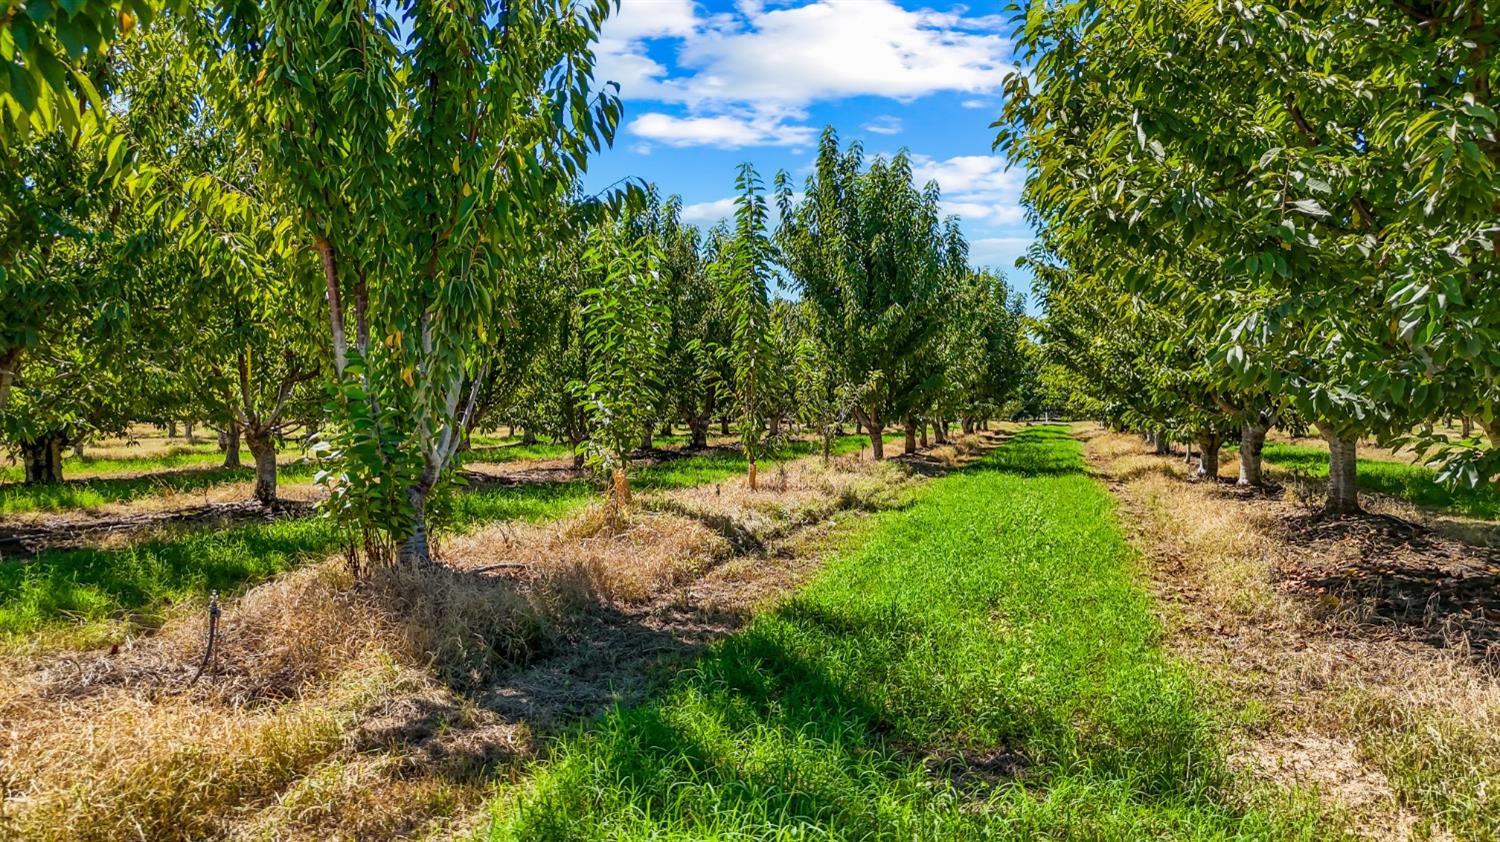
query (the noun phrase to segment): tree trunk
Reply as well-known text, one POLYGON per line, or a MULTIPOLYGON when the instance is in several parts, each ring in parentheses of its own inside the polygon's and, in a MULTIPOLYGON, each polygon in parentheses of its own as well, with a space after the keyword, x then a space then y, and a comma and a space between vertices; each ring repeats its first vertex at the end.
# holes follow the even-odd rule
POLYGON ((1237 485, 1248 487, 1259 487, 1263 484, 1262 473, 1262 455, 1267 429, 1259 420, 1247 420, 1243 422, 1239 452, 1240 471, 1237 485))
POLYGON ((1479 424, 1484 431, 1488 439, 1491 448, 1500 448, 1500 411, 1497 411, 1492 421, 1487 422, 1480 420, 1479 424))
POLYGON ((276 450, 270 430, 252 428, 244 430, 245 442, 254 460, 255 468, 255 481, 254 498, 263 503, 271 503, 277 500, 276 450))
POLYGON ((72 449, 74 458, 82 460, 85 455, 84 445, 82 441, 73 442, 72 449))
POLYGON ((725 416, 720 419, 721 435, 728 435, 731 433, 729 417, 725 416))
POLYGON ((705 448, 707 445, 707 439, 709 424, 708 418, 703 419, 689 418, 688 423, 690 434, 690 448, 705 448))
POLYGON ((194 445, 198 443, 195 436, 194 423, 190 421, 184 422, 184 438, 189 445, 194 445))
POLYGON ((612 485, 609 497, 609 504, 617 517, 622 509, 630 504, 631 495, 628 474, 624 467, 616 467, 611 474, 612 485))
POLYGON ((664 437, 670 437, 673 433, 673 423, 670 421, 663 421, 660 428, 659 434, 664 437))
POLYGON ((822 433, 822 461, 826 466, 831 458, 831 451, 833 438, 830 428, 824 427, 822 433))
POLYGON ((749 462, 747 476, 749 489, 752 491, 758 490, 757 477, 757 465, 753 458, 749 462))
POLYGON ((1468 415, 1461 418, 1462 430, 1461 434, 1463 438, 1467 439, 1472 437, 1473 429, 1473 421, 1468 415))
POLYGON ((222 467, 236 469, 241 467, 240 451, 241 443, 241 432, 238 422, 231 421, 223 433, 224 443, 224 458, 222 467))
POLYGON ((530 427, 528 427, 523 430, 521 441, 521 445, 533 445, 537 444, 537 437, 534 430, 530 427))
POLYGON ((1199 464, 1196 474, 1198 479, 1215 484, 1218 480, 1220 453, 1222 442, 1221 436, 1214 432, 1200 432, 1197 438, 1200 452, 1199 464))
POLYGON ((167 437, 170 439, 176 438, 178 433, 176 421, 169 421, 167 425, 167 437))
POLYGON ((864 417, 865 422, 869 437, 872 451, 872 458, 878 462, 884 459, 883 423, 878 415, 872 414, 864 417))
POLYGON ((781 424, 781 419, 779 414, 773 414, 769 420, 769 435, 773 438, 780 436, 781 424))
POLYGON ((1362 512, 1358 499, 1357 476, 1357 438, 1352 436, 1340 436, 1324 425, 1318 425, 1330 449, 1328 497, 1324 510, 1333 514, 1350 514, 1362 512))
POLYGON ((425 509, 427 490, 420 483, 408 489, 408 498, 412 506, 414 517, 411 530, 407 538, 403 541, 398 553, 398 561, 409 566, 420 568, 431 564, 431 550, 426 524, 425 509))
POLYGON ((65 443, 65 435, 58 430, 37 438, 20 442, 20 449, 24 465, 24 480, 27 485, 59 482, 63 481, 62 464, 62 450, 65 443))
POLYGON ((961 419, 961 426, 962 430, 965 435, 970 435, 975 432, 973 420, 971 417, 966 416, 961 419))
POLYGON ((904 452, 908 454, 915 453, 917 448, 916 429, 916 425, 914 419, 908 415, 904 420, 903 424, 904 430, 904 452))
POLYGON ((9 397, 20 366, 22 350, 17 347, 7 349, 0 353, 0 410, 4 410, 8 405, 9 397))
POLYGON ((654 446, 653 429, 648 425, 647 429, 643 432, 640 443, 640 450, 651 450, 654 446))
POLYGON ((929 446, 928 423, 924 418, 919 424, 919 446, 925 449, 929 446))
POLYGON ((948 441, 947 433, 948 419, 939 419, 934 424, 934 430, 935 440, 937 444, 946 444, 948 441))

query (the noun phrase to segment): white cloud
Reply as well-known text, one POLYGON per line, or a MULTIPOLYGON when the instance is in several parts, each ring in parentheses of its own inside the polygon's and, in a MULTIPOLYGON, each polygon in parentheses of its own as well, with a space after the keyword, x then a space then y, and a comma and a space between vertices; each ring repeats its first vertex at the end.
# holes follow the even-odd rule
POLYGON ((790 124, 774 116, 764 118, 753 115, 749 117, 726 116, 678 117, 653 111, 628 123, 627 132, 675 147, 703 145, 729 149, 751 146, 805 146, 811 143, 816 135, 814 127, 790 124))
POLYGON ((1024 221, 1024 211, 1019 203, 1024 185, 1024 170, 1006 168, 1005 160, 995 156, 979 155, 957 156, 941 160, 922 155, 912 155, 914 180, 920 185, 935 180, 942 190, 944 212, 958 215, 967 221, 988 225, 1011 225, 1024 221))
MULTIPOLYGON (((760 2, 741 2, 735 13, 703 15, 690 0, 624 0, 620 13, 605 24, 597 52, 596 81, 617 80, 626 98, 679 105, 689 112, 683 120, 711 119, 753 113, 759 123, 772 114, 773 124, 756 134, 734 131, 747 143, 779 142, 787 145, 795 127, 792 123, 805 118, 805 108, 815 102, 857 96, 877 96, 904 101, 943 91, 982 95, 997 93, 1005 74, 1011 70, 1008 39, 984 30, 983 20, 958 14, 905 9, 890 0, 816 0, 789 7, 767 8, 760 2), (651 45, 675 47, 675 73, 651 55, 651 45)), ((713 124, 703 124, 703 142, 723 145, 725 129, 710 132, 713 124)), ((693 143, 694 132, 679 124, 679 146, 693 143)))
POLYGON ((967 109, 980 109, 993 107, 990 102, 983 99, 973 98, 962 100, 961 106, 967 109))
POLYGON ((900 118, 890 115, 883 115, 862 126, 863 130, 882 135, 892 135, 899 134, 903 129, 903 122, 900 118))
MULTIPOLYGON (((710 227, 719 221, 732 219, 737 205, 735 197, 727 197, 710 201, 684 205, 681 211, 681 217, 685 222, 706 227, 710 227)), ((779 208, 773 197, 768 196, 770 214, 769 225, 774 229, 779 223, 779 208)), ((794 204, 802 202, 807 194, 800 191, 792 192, 791 200, 794 204)))
POLYGON ((707 227, 733 216, 735 209, 735 200, 732 196, 707 202, 684 205, 681 211, 681 217, 684 222, 707 227))
POLYGON ((970 242, 970 259, 972 263, 983 266, 991 266, 1004 270, 1012 270, 1017 258, 1026 254, 1034 238, 1030 237, 993 237, 975 239, 970 242))

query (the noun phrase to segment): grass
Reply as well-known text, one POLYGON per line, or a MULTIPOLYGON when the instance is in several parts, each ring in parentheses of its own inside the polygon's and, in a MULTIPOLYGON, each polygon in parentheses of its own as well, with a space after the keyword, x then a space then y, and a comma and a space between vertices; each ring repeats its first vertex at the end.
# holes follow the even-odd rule
MULTIPOLYGON (((1359 593, 1327 596, 1285 586, 1289 576, 1313 563, 1326 568, 1361 563, 1338 538, 1289 537, 1282 525, 1295 503, 1270 499, 1228 501, 1214 490, 1186 480, 1189 469, 1179 461, 1150 456, 1137 436, 1095 430, 1088 436, 1091 455, 1116 482, 1112 486, 1130 508, 1143 546, 1159 563, 1157 575, 1173 592, 1173 648, 1200 665, 1222 690, 1224 705, 1243 712, 1235 726, 1258 775, 1286 783, 1316 781, 1328 811, 1359 829, 1362 838, 1500 839, 1500 682, 1464 640, 1437 647, 1415 646, 1385 622, 1368 622, 1359 593), (1389 784, 1389 796, 1371 788, 1370 781, 1389 784)), ((1365 558, 1383 567, 1381 557, 1365 558)))
MULTIPOLYGON (((1489 520, 1500 520, 1500 486, 1484 485, 1473 488, 1444 486, 1436 481, 1434 471, 1424 466, 1381 460, 1360 458, 1357 465, 1358 481, 1361 488, 1403 500, 1427 509, 1489 520)), ((1328 477, 1328 453, 1325 448, 1279 443, 1267 443, 1262 454, 1266 461, 1302 475, 1322 479, 1328 477)))
MULTIPOLYGON (((188 599, 203 599, 212 590, 228 592, 266 580, 308 558, 335 552, 340 545, 339 535, 326 520, 313 517, 266 523, 175 531, 154 539, 115 548, 81 548, 44 551, 28 563, 0 563, 0 639, 16 639, 47 629, 62 633, 70 645, 89 645, 119 637, 121 619, 150 625, 166 606, 188 599)), ((565 517, 598 498, 599 492, 591 482, 577 481, 473 489, 454 495, 449 528, 459 534, 484 524, 502 521, 542 521, 565 517)), ((641 490, 666 490, 729 479, 745 472, 745 461, 738 453, 719 451, 665 461, 636 471, 634 485, 641 490)), ((812 445, 795 443, 780 456, 788 458, 810 452, 812 445)))
POLYGON ((489 834, 494 839, 757 839, 1316 838, 1312 830, 1278 813, 1236 806, 1227 793, 1211 717, 1200 704, 1191 677, 1161 652, 1148 598, 1135 582, 1136 560, 1115 523, 1113 505, 1103 489, 1083 474, 1078 444, 1055 427, 1029 429, 973 468, 927 484, 905 510, 882 514, 803 592, 718 646, 650 703, 617 711, 560 740, 530 783, 501 790, 489 834), (964 776, 964 758, 1013 768, 1014 774, 964 776))
MULTIPOLYGON (((133 458, 69 459, 69 474, 74 463, 88 465, 91 476, 40 485, 21 485, 18 468, 0 469, 0 480, 11 480, 0 485, 0 516, 32 513, 96 509, 111 504, 127 503, 160 494, 192 492, 254 480, 254 471, 249 467, 226 469, 215 465, 223 456, 211 450, 212 444, 199 446, 211 449, 200 454, 182 446, 167 453, 133 458)), ((498 463, 566 458, 572 454, 569 446, 546 443, 523 445, 517 440, 499 439, 500 444, 465 454, 464 462, 498 463)), ((706 457, 691 457, 678 463, 675 474, 670 470, 645 474, 646 487, 676 488, 723 478, 734 471, 720 471, 715 460, 700 461, 706 457), (693 471, 702 471, 703 479, 695 478, 693 471)), ((278 476, 282 482, 309 482, 318 468, 314 464, 281 465, 278 476)), ((864 436, 845 436, 834 441, 834 455, 853 453, 868 445, 864 436)), ((816 451, 816 443, 791 441, 780 457, 806 455, 816 451)), ((658 445, 686 445, 687 436, 657 437, 658 445)), ((899 434, 887 435, 887 442, 900 442, 899 434)))
MULTIPOLYGON (((124 503, 168 492, 194 492, 222 485, 254 481, 254 468, 227 469, 219 467, 168 470, 137 475, 68 480, 63 482, 34 485, 11 484, 0 486, 0 515, 98 508, 111 503, 124 503)), ((310 481, 317 468, 308 464, 279 466, 277 478, 281 481, 310 481)), ((142 466, 142 471, 153 470, 142 466)))

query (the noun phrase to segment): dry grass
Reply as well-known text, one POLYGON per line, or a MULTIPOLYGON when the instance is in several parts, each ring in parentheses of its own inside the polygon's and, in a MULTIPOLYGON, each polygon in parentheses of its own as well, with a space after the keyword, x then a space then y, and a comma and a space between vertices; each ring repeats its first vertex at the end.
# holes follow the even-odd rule
MULTIPOLYGON (((1344 818, 1354 834, 1381 839, 1496 838, 1500 824, 1500 681, 1464 647, 1434 645, 1429 635, 1388 623, 1345 594, 1300 587, 1291 577, 1312 563, 1327 568, 1382 561, 1350 553, 1358 532, 1321 538, 1289 530, 1287 524, 1310 516, 1296 500, 1245 495, 1224 487, 1189 483, 1181 462, 1148 455, 1137 437, 1094 431, 1087 435, 1090 460, 1120 498, 1166 609, 1174 647, 1213 675, 1236 716, 1237 763, 1253 777, 1318 793, 1331 816, 1344 818)), ((1414 519, 1419 513, 1392 500, 1369 499, 1370 508, 1414 519)))
MULTIPOLYGON (((903 465, 840 459, 825 468, 816 457, 791 463, 756 493, 734 479, 715 486, 644 495, 618 528, 601 529, 598 507, 550 525, 494 525, 443 542, 444 567, 417 572, 396 568, 356 583, 337 558, 304 566, 224 604, 217 655, 209 674, 194 682, 206 638, 203 606, 180 606, 153 635, 133 638, 114 650, 0 657, 0 839, 337 839, 422 837, 451 831, 470 819, 497 774, 520 774, 537 749, 529 721, 564 720, 574 711, 542 693, 536 715, 516 716, 506 684, 526 690, 526 680, 557 689, 556 676, 588 675, 606 702, 614 684, 650 685, 644 677, 654 662, 637 642, 712 637, 731 627, 725 619, 801 580, 838 513, 896 504, 914 477, 903 465), (575 627, 613 635, 611 621, 591 618, 620 616, 633 635, 579 649, 575 627)), ((957 465, 981 447, 966 441, 941 457, 957 465)))
MULTIPOLYGON (((378 827, 416 829, 482 797, 484 762, 442 765, 421 759, 429 735, 379 723, 404 707, 416 709, 428 731, 475 724, 484 717, 464 714, 461 689, 539 645, 546 624, 510 582, 443 572, 389 571, 357 586, 333 560, 293 572, 228 605, 221 621, 219 650, 211 676, 193 684, 204 643, 203 618, 183 611, 153 637, 134 640, 114 653, 84 653, 8 665, 9 688, 0 704, 9 732, 0 732, 0 778, 6 797, 1 828, 22 839, 191 839, 234 835, 249 809, 274 838, 327 838, 330 826, 353 838, 378 827), (321 804, 319 810, 287 810, 288 801, 350 779, 361 782, 362 798, 321 804)), ((515 727, 506 728, 506 740, 518 738, 515 727)))

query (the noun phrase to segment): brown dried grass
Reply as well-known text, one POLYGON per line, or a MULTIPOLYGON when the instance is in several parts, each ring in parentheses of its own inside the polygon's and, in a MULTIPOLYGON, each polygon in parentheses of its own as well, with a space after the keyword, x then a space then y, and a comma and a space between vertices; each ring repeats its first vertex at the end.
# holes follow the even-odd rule
MULTIPOLYGON (((1286 571, 1315 558, 1328 565, 1343 564, 1339 541, 1294 543, 1285 522, 1308 514, 1296 500, 1247 495, 1219 486, 1187 482, 1187 468, 1177 459, 1150 456, 1137 437, 1094 430, 1085 435, 1090 463, 1119 497, 1164 607, 1173 648, 1206 669, 1235 715, 1231 734, 1238 746, 1233 759, 1251 778, 1319 793, 1329 814, 1358 836, 1381 839, 1491 838, 1500 832, 1500 681, 1460 647, 1437 648, 1389 626, 1375 624, 1369 614, 1335 594, 1310 595, 1285 583, 1286 571)), ((1401 502, 1371 497, 1368 508, 1415 520, 1419 514, 1401 502)))

